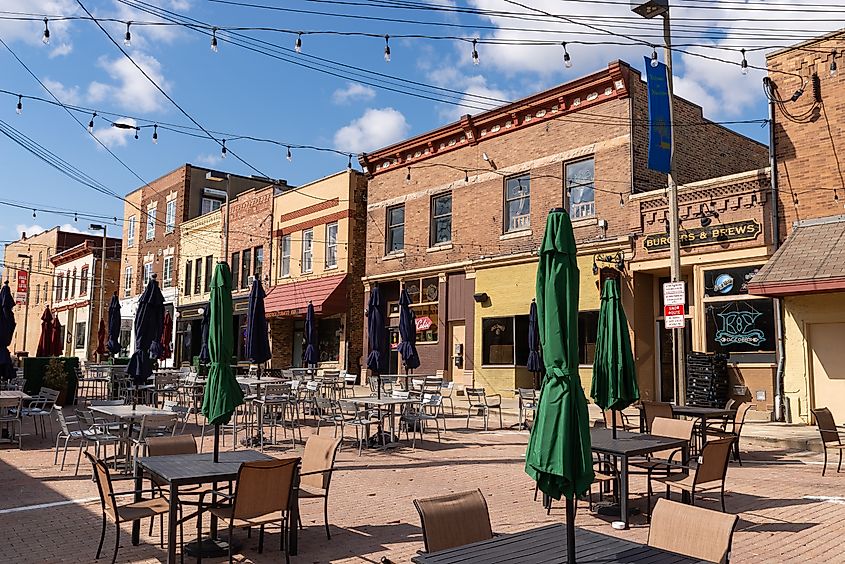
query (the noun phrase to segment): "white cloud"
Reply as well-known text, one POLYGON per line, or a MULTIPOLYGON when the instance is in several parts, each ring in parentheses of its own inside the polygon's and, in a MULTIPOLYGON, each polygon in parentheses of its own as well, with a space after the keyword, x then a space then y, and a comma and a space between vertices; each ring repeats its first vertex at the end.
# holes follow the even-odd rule
POLYGON ((14 227, 19 237, 22 237, 24 233, 29 237, 46 231, 46 229, 40 225, 36 224, 32 224, 28 225, 24 224, 19 224, 14 227))
MULTIPOLYGON (((116 103, 125 108, 140 112, 152 112, 162 108, 164 98, 147 78, 125 57, 121 56, 115 59, 100 58, 98 64, 113 79, 114 83, 110 84, 94 81, 89 84, 88 93, 90 101, 98 102, 111 97, 116 103)), ((167 92, 171 85, 164 77, 161 64, 155 57, 137 51, 132 57, 144 71, 163 89, 167 92)))
POLYGON ((71 105, 78 105, 80 101, 80 95, 78 86, 67 87, 62 83, 45 77, 42 81, 45 87, 63 103, 71 105))
POLYGON ((506 103, 511 97, 504 91, 489 85, 486 78, 482 74, 466 75, 454 65, 448 65, 429 69, 426 74, 428 81, 438 86, 462 91, 464 94, 457 105, 449 104, 443 104, 438 111, 440 118, 446 121, 454 121, 466 114, 473 114, 489 107, 493 107, 506 103))
POLYGON ((354 82, 349 82, 345 87, 334 91, 332 97, 335 104, 346 104, 358 100, 366 101, 371 100, 376 96, 376 92, 374 88, 354 82))
MULTIPOLYGON (((76 15, 79 11, 78 3, 73 0, 2 0, 2 10, 9 12, 16 12, 46 14, 76 15)), ((13 43, 18 41, 35 46, 41 45, 44 28, 44 21, 36 20, 32 21, 0 20, 0 34, 6 42, 13 43)), ((72 26, 70 21, 50 21, 48 25, 50 32, 51 43, 45 49, 54 48, 50 52, 50 56, 65 54, 64 50, 69 49, 71 45, 69 32, 72 26)))
POLYGON ((222 158, 220 153, 208 153, 206 154, 202 154, 197 156, 194 160, 197 164, 205 165, 210 166, 214 166, 222 162, 222 158))
POLYGON ((54 58, 68 55, 72 52, 73 48, 73 44, 68 41, 64 41, 52 49, 49 54, 49 58, 54 58))
POLYGON ((397 141, 406 136, 410 128, 404 115, 397 110, 389 107, 380 109, 368 108, 363 115, 338 130, 334 136, 334 147, 344 152, 357 153, 363 152, 388 145, 397 141))
POLYGON ((81 230, 72 224, 68 223, 65 223, 58 227, 63 231, 73 233, 88 233, 88 231, 81 230))
MULTIPOLYGON (((148 25, 144 26, 130 26, 131 40, 130 55, 137 49, 147 49, 157 44, 172 42, 185 33, 179 26, 161 25, 148 25)), ((122 21, 164 22, 166 21, 147 12, 136 9, 114 0, 116 11, 111 15, 122 21)), ((191 2, 186 0, 151 0, 147 3, 166 9, 183 13, 191 9, 191 2)), ((116 23, 109 26, 110 33, 122 42, 126 29, 125 24, 116 23)))
MULTIPOLYGON (((109 125, 105 125, 94 130, 94 134, 102 143, 108 147, 112 147, 125 146, 129 140, 134 140, 135 130, 117 128, 109 125)), ((133 126, 137 125, 136 120, 129 118, 118 118, 114 123, 121 123, 133 126)))

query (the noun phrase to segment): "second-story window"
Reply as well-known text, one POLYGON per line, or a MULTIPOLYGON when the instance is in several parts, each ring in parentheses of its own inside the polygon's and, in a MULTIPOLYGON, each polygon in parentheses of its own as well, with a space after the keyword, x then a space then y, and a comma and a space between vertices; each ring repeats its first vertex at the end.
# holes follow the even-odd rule
POLYGON ((249 277, 251 273, 251 249, 247 249, 242 251, 241 258, 241 265, 240 288, 244 289, 248 288, 249 282, 249 277))
POLYGON ((143 266, 143 284, 145 289, 152 277, 152 273, 153 263, 145 263, 143 266))
POLYGON ((213 256, 209 255, 205 257, 205 266, 204 289, 205 292, 210 292, 211 288, 211 281, 213 265, 213 256))
POLYGON ((129 217, 127 224, 127 247, 133 247, 135 244, 136 217, 135 215, 134 215, 129 217))
POLYGON ((77 270, 75 267, 72 272, 72 276, 69 279, 70 293, 70 297, 75 297, 76 293, 77 279, 77 270))
POLYGON ((205 214, 220 209, 222 205, 222 201, 218 199, 203 197, 201 201, 201 214, 205 214))
POLYGON ((81 268, 80 281, 80 288, 79 292, 81 297, 86 296, 88 291, 88 285, 89 267, 85 266, 81 268))
POLYGON ((402 251, 404 248, 404 235, 405 213, 404 205, 400 205, 388 208, 387 213, 387 229, 386 254, 402 251))
POLYGON ((72 283, 71 273, 67 271, 65 278, 64 295, 64 299, 66 300, 68 299, 70 294, 70 290, 72 283))
POLYGON ((592 158, 565 164, 565 194, 570 216, 573 220, 593 217, 595 213, 595 162, 592 158))
POLYGON ((173 281, 173 256, 166 256, 163 261, 163 274, 162 287, 167 288, 171 286, 173 281))
POLYGON ((191 295, 192 285, 192 270, 193 262, 189 259, 185 264, 184 289, 184 294, 187 296, 191 295))
POLYGON ((155 230, 157 210, 154 208, 150 208, 147 213, 146 234, 146 240, 153 240, 155 236, 155 230))
POLYGON ((200 294, 202 291, 202 258, 196 258, 194 266, 195 270, 194 275, 194 294, 200 294))
POLYGON ((63 297, 63 274, 59 274, 56 278, 56 281, 54 285, 55 293, 54 301, 61 301, 63 297))
POLYGON ((253 273, 256 279, 260 280, 262 275, 263 267, 263 246, 258 246, 253 249, 253 273))
POLYGON ((302 231, 302 252, 301 269, 303 273, 310 273, 313 269, 312 261, 313 249, 313 229, 309 228, 302 231))
POLYGON ((167 202, 166 206, 165 229, 165 233, 170 233, 175 230, 176 218, 176 200, 174 199, 167 202))
POLYGON ((41 285, 37 283, 36 287, 35 298, 35 303, 38 304, 40 303, 41 291, 41 285))
POLYGON ((452 193, 433 196, 431 203, 431 224, 430 245, 433 246, 450 242, 452 237, 451 233, 452 221, 452 193))
POLYGON ((326 225, 325 256, 325 268, 333 268, 337 266, 337 246, 338 224, 337 222, 333 222, 326 225))
POLYGON ((281 247, 280 251, 281 259, 281 276, 284 277, 290 276, 291 246, 292 240, 290 234, 282 236, 281 241, 281 247))
POLYGON ((132 276, 133 272, 132 266, 126 266, 124 276, 124 297, 130 297, 132 293, 132 276))
POLYGON ((505 186, 505 220, 504 231, 507 233, 522 230, 530 229, 530 176, 526 174, 519 176, 506 179, 505 186))
POLYGON ((230 264, 232 277, 232 289, 237 289, 238 287, 240 269, 239 271, 240 257, 240 253, 236 252, 231 254, 231 260, 230 264))
POLYGON ((49 283, 45 282, 43 289, 43 302, 48 302, 49 290, 49 283))

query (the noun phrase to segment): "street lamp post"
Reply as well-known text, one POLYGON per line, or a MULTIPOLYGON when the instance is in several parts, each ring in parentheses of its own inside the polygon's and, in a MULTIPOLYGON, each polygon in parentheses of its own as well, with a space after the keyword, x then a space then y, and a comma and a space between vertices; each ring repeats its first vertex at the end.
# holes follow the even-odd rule
MULTIPOLYGON (((670 159, 669 171, 667 175, 667 188, 670 255, 670 277, 672 282, 681 281, 680 232, 678 204, 677 185, 674 180, 675 162, 672 52, 670 13, 669 0, 631 0, 632 11, 647 19, 663 16, 664 56, 667 69, 667 80, 669 105, 670 159)), ((685 349, 684 329, 672 329, 673 363, 675 390, 675 400, 680 406, 685 404, 685 349)))
POLYGON ((32 266, 32 262, 33 258, 32 255, 26 254, 18 254, 18 258, 23 258, 28 259, 27 276, 27 281, 25 301, 25 307, 23 331, 23 345, 22 350, 27 351, 27 332, 28 320, 30 305, 30 289, 32 266))
MULTIPOLYGON (((98 224, 90 224, 89 229, 93 231, 97 231, 101 230, 103 232, 102 245, 102 252, 100 268, 99 301, 99 318, 100 320, 104 319, 103 313, 104 301, 104 287, 106 263, 107 230, 107 226, 98 224)), ((89 323, 89 334, 92 330, 89 323)))

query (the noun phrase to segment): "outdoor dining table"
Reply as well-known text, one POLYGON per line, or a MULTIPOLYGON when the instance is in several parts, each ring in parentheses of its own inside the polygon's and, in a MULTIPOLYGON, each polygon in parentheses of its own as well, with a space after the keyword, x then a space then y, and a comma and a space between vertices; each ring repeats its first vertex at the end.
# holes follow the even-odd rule
POLYGON ((12 390, 2 390, 0 393, 0 398, 7 399, 20 399, 26 401, 32 399, 29 395, 22 391, 12 390))
POLYGON ((141 419, 146 415, 155 416, 172 416, 176 414, 172 411, 144 405, 134 406, 128 405, 105 405, 99 406, 93 405, 88 408, 92 411, 111 418, 121 423, 122 430, 121 451, 120 456, 125 458, 128 464, 129 457, 122 449, 128 448, 127 441, 133 425, 136 420, 141 419))
MULTIPOLYGON (((565 564, 567 560, 567 534, 564 524, 553 524, 517 533, 500 535, 491 539, 433 553, 415 556, 410 560, 417 564, 468 564, 472 563, 523 564, 565 564)), ((580 564, 594 564, 648 562, 654 564, 686 564, 706 562, 698 559, 584 529, 576 528, 576 561, 580 564)))
POLYGON ((591 428, 591 447, 593 452, 615 458, 619 463, 620 468, 619 491, 621 518, 626 530, 629 525, 628 499, 629 487, 629 458, 644 456, 656 452, 674 449, 680 449, 682 453, 682 463, 686 465, 689 455, 689 445, 687 440, 640 433, 634 433, 618 430, 614 440, 611 429, 591 428))
MULTIPOLYGON (((248 377, 240 376, 235 378, 239 384, 256 388, 256 397, 261 398, 261 385, 272 385, 281 384, 289 381, 289 379, 282 377, 248 377)), ((263 418, 264 420, 263 403, 258 402, 258 412, 256 415, 258 419, 257 434, 258 440, 263 448, 265 442, 263 438, 263 418)))
MULTIPOLYGON (((680 406, 672 404, 673 416, 676 418, 680 416, 693 418, 699 421, 696 432, 699 450, 706 442, 706 431, 708 419, 716 419, 721 420, 734 417, 736 413, 735 409, 718 408, 698 406, 680 406)), ((641 432, 645 432, 645 419, 641 413, 640 422, 640 428, 641 432)))
POLYGON ((344 400, 359 405, 374 407, 380 412, 383 408, 387 408, 389 413, 390 425, 391 442, 382 446, 388 446, 394 444, 392 440, 394 436, 398 437, 395 427, 395 416, 396 406, 401 405, 407 405, 419 403, 419 398, 371 397, 351 397, 344 400))
MULTIPOLYGON (((274 458, 254 450, 220 451, 218 462, 213 462, 213 453, 138 457, 134 475, 136 492, 142 490, 144 472, 154 476, 170 487, 168 497, 169 503, 167 545, 167 564, 175 564, 177 560, 176 552, 178 515, 178 490, 183 486, 236 481, 241 465, 246 462, 272 460, 274 458)), ((298 547, 298 501, 298 484, 294 483, 288 542, 290 555, 296 555, 298 547)), ((132 529, 132 545, 138 545, 140 541, 140 521, 134 521, 132 529)), ((135 499, 140 502, 142 496, 138 492, 135 499)))

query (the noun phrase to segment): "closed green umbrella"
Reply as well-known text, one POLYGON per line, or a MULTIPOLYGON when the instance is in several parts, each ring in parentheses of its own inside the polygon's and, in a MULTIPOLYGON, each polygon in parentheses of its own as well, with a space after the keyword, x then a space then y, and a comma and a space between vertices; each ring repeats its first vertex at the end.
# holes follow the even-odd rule
POLYGON ((531 432, 526 458, 526 471, 536 482, 543 493, 556 500, 566 496, 568 548, 569 562, 574 562, 574 498, 587 492, 594 478, 587 402, 579 379, 578 335, 579 272, 577 266, 575 240, 569 216, 561 209, 553 209, 548 216, 544 238, 540 248, 536 287, 536 298, 538 309, 538 321, 545 373, 534 426, 531 432))
MULTIPOLYGON (((615 279, 607 279, 604 284, 602 291, 594 362, 591 395, 597 405, 603 410, 620 411, 631 405, 639 399, 639 391, 627 320, 621 301, 618 283, 615 279)), ((616 415, 612 413, 613 438, 616 439, 616 415)))
POLYGON ((209 305, 209 330, 208 345, 210 364, 203 401, 202 412, 210 424, 215 426, 214 460, 217 461, 219 449, 219 426, 229 422, 236 408, 243 403, 243 393, 236 380, 230 365, 234 346, 233 337, 232 313, 231 274, 227 263, 218 263, 212 278, 209 305))

